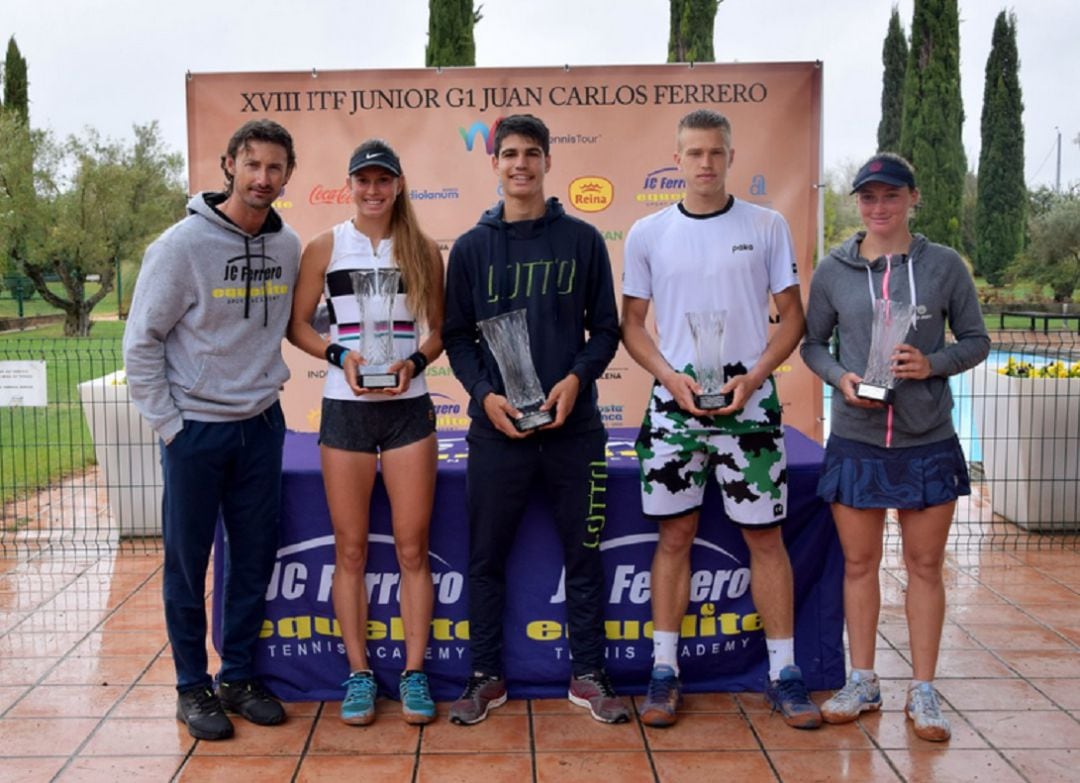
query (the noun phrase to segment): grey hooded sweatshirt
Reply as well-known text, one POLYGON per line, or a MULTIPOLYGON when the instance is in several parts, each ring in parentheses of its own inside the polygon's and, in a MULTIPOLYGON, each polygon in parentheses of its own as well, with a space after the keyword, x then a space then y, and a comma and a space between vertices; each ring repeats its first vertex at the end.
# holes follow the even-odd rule
POLYGON ((215 208, 226 199, 222 193, 199 193, 188 202, 188 216, 165 231, 146 251, 136 286, 124 337, 125 366, 132 402, 154 430, 167 442, 183 428, 183 419, 214 422, 242 420, 258 415, 277 400, 279 389, 290 375, 280 351, 288 320, 301 250, 300 238, 272 209, 258 234, 248 234, 215 208))
MULTIPOLYGON (((920 349, 929 359, 932 375, 924 380, 902 380, 894 389, 892 447, 901 447, 933 443, 948 439, 955 434, 951 419, 952 397, 947 378, 976 366, 987 356, 990 346, 972 277, 961 257, 949 247, 929 242, 924 236, 915 234, 907 256, 892 256, 888 290, 889 300, 917 304, 916 324, 908 331, 906 342, 920 349), (955 343, 945 344, 946 324, 955 337, 955 343)), ((804 362, 821 378, 835 388, 846 371, 861 376, 865 371, 871 342, 873 299, 882 297, 882 285, 888 263, 884 256, 869 262, 858 255, 864 232, 859 232, 831 251, 813 273, 806 316, 807 333, 800 350, 804 362), (830 352, 830 342, 834 328, 838 329, 839 359, 830 352)), ((848 439, 880 446, 885 445, 887 410, 849 406, 840 393, 832 394, 831 432, 848 439)))

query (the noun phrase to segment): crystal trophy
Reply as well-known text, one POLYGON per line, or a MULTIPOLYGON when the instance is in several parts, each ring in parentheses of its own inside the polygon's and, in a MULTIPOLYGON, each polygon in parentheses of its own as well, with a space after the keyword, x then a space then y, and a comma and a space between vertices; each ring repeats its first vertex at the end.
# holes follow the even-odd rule
POLYGON ((380 389, 393 388, 398 385, 397 374, 388 370, 395 360, 393 328, 393 308, 400 281, 400 271, 395 269, 365 269, 351 271, 350 276, 358 307, 359 349, 365 361, 358 369, 358 385, 366 389, 380 389))
POLYGON ((524 415, 512 421, 518 431, 524 432, 552 422, 554 418, 550 411, 543 411, 539 409, 546 399, 532 361, 525 309, 519 309, 477 322, 482 334, 496 360, 503 379, 507 398, 511 405, 524 415))
POLYGON ((897 346, 904 342, 909 329, 914 322, 916 311, 915 306, 878 298, 874 303, 874 318, 872 326, 870 350, 866 369, 861 382, 857 385, 855 394, 859 398, 888 404, 892 402, 894 389, 897 381, 892 371, 892 356, 897 346))
POLYGON ((733 394, 720 392, 724 382, 724 369, 723 340, 726 311, 710 311, 708 312, 690 312, 686 314, 695 348, 696 359, 694 367, 697 381, 703 391, 699 394, 694 394, 694 405, 703 410, 711 410, 725 407, 731 404, 733 394))

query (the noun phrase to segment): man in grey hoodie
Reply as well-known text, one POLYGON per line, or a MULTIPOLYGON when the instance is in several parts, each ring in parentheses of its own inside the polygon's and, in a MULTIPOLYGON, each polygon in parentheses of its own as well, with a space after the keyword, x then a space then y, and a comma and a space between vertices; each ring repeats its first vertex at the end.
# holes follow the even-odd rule
POLYGON ((195 738, 215 740, 231 737, 234 729, 225 708, 263 726, 281 723, 286 714, 254 678, 254 651, 263 617, 264 595, 277 552, 284 420, 277 393, 290 374, 280 353, 301 252, 300 240, 271 207, 296 166, 292 139, 286 128, 266 119, 245 123, 230 140, 221 164, 227 181, 225 193, 198 193, 188 204, 189 215, 163 233, 145 252, 124 337, 124 356, 131 397, 140 413, 161 437, 163 474, 164 602, 167 628, 177 674, 177 717, 195 738), (216 694, 206 655, 205 577, 219 513, 226 533, 221 662, 216 694))

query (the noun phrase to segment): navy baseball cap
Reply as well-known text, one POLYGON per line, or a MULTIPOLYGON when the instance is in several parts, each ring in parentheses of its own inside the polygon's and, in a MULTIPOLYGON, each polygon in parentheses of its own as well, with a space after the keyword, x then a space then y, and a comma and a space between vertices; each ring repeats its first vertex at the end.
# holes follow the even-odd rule
POLYGON ((913 173, 909 167, 895 157, 883 155, 877 155, 872 158, 859 170, 854 179, 851 193, 855 193, 865 185, 872 182, 880 182, 897 187, 908 187, 913 189, 916 187, 913 173))
POLYGON ((350 176, 364 168, 373 166, 383 168, 395 176, 400 177, 402 173, 401 164, 396 154, 386 143, 376 139, 366 141, 357 148, 350 158, 348 172, 350 176))

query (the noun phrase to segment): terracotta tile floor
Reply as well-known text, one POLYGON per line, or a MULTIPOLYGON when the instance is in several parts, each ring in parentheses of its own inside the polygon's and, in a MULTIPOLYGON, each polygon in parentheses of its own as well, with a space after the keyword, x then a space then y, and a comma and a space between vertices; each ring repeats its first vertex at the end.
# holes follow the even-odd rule
POLYGON ((336 704, 290 703, 285 726, 263 729, 238 720, 232 742, 195 742, 173 718, 172 666, 160 611, 161 556, 157 551, 43 552, 0 559, 0 781, 327 781, 583 781, 902 781, 1080 781, 1080 552, 1073 541, 1031 539, 1028 549, 950 549, 947 577, 950 593, 938 681, 955 733, 950 743, 938 747, 914 738, 901 712, 911 656, 902 606, 904 579, 899 553, 890 550, 882 577, 884 599, 877 666, 884 679, 884 709, 853 724, 804 733, 788 728, 768 712, 757 693, 689 696, 679 724, 665 731, 638 725, 602 726, 563 700, 512 702, 477 727, 463 728, 448 724, 442 704, 438 722, 419 730, 397 720, 396 703, 382 703, 380 719, 370 728, 345 727, 336 717, 336 704))

